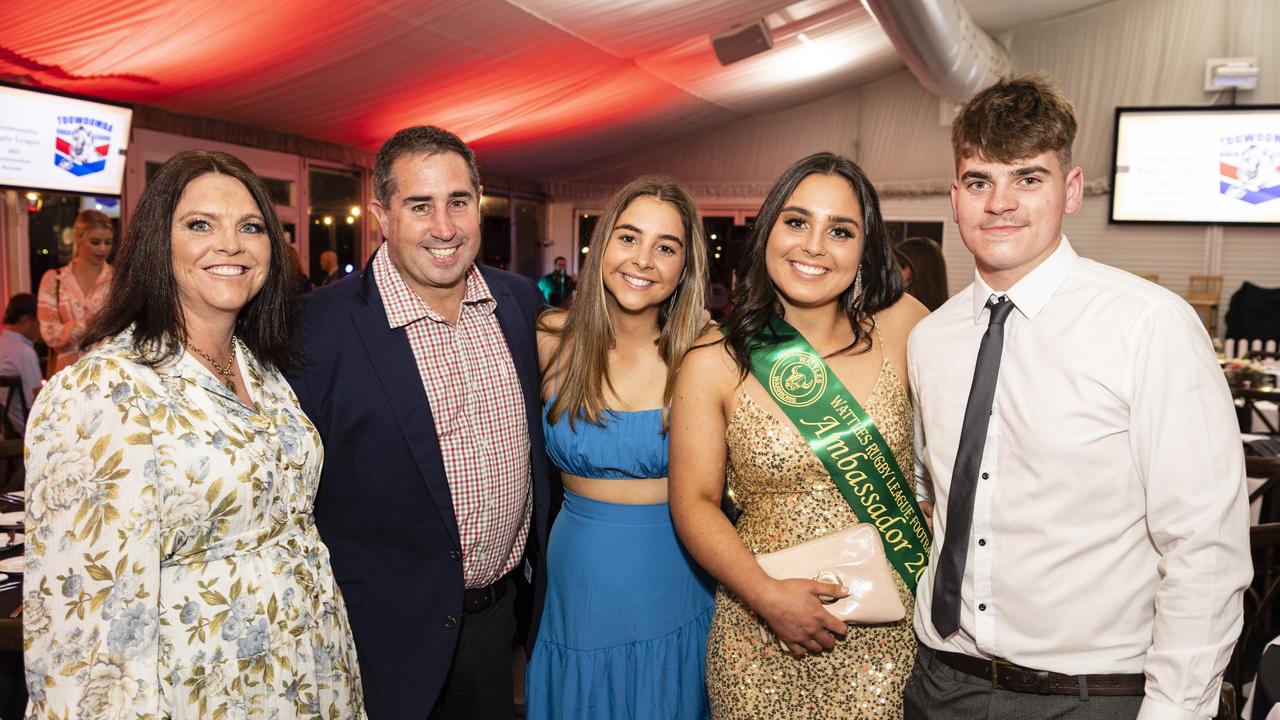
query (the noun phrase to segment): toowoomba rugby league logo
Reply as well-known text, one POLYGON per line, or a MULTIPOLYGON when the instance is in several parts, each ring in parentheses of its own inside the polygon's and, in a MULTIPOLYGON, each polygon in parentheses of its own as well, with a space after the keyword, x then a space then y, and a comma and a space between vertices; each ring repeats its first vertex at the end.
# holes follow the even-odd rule
POLYGON ((103 171, 110 148, 112 125, 99 119, 83 116, 59 116, 56 130, 55 153, 54 163, 58 167, 76 176, 82 176, 103 171))
POLYGON ((1262 132, 1231 135, 1220 138, 1220 193, 1254 205, 1280 199, 1280 132, 1262 132))

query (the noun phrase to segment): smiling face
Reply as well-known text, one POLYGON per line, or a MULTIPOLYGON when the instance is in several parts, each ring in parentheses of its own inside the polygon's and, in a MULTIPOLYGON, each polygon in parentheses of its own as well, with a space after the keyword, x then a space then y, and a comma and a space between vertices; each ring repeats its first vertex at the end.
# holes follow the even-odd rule
POLYGON ((445 311, 458 306, 465 295, 465 279, 481 245, 479 200, 480 189, 472 185, 468 164, 454 151, 435 154, 416 154, 400 156, 391 164, 395 191, 385 207, 376 200, 370 206, 385 236, 390 259, 408 287, 439 311, 445 311))
POLYGON ((1035 156, 1011 163, 1000 163, 972 157, 961 158, 957 163, 957 180, 952 183, 951 196, 953 211, 964 244, 973 253, 979 273, 993 290, 1007 290, 1054 252, 1060 244, 1063 215, 1075 212, 1080 206, 1083 183, 1080 167, 1064 173, 1057 151, 1047 151, 1035 156))
POLYGON ((176 207, 171 225, 172 263, 180 304, 188 327, 202 321, 218 322, 235 316, 259 292, 265 281, 271 258, 270 242, 261 212, 247 188, 231 176, 210 173, 197 177, 186 186, 176 207))
POLYGON ((685 263, 685 232, 680 214, 675 206, 651 196, 639 196, 619 216, 606 244, 601 260, 602 278, 609 307, 633 313, 656 309, 675 292, 682 277, 685 263))
POLYGON ((767 271, 785 308, 802 307, 817 307, 838 301, 840 295, 853 284, 861 258, 864 236, 862 208, 849 182, 837 175, 813 174, 803 178, 785 204, 769 235, 765 252, 767 271))

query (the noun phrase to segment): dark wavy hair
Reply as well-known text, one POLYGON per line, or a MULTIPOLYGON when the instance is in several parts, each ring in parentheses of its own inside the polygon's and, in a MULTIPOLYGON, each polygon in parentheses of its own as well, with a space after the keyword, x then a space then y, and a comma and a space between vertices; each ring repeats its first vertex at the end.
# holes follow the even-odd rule
POLYGON ((767 195, 748 236, 746 249, 739 256, 737 269, 739 281, 734 306, 725 322, 725 339, 728 351, 744 378, 751 370, 751 362, 748 344, 754 340, 769 345, 777 342, 767 337, 759 337, 770 316, 783 313, 776 288, 768 273, 766 262, 766 246, 783 208, 801 182, 810 175, 821 174, 841 177, 848 182, 861 206, 864 237, 859 269, 862 275, 862 294, 855 297, 853 285, 844 290, 837 300, 850 321, 854 336, 852 343, 833 354, 847 352, 865 344, 860 353, 870 348, 869 338, 874 326, 871 316, 896 302, 903 294, 902 275, 893 254, 880 210, 876 191, 863 171, 851 160, 833 153, 823 152, 811 155, 796 162, 783 173, 767 195))
POLYGON ((227 153, 214 151, 183 151, 170 158, 148 183, 133 213, 113 266, 114 276, 104 308, 91 323, 82 345, 89 346, 133 327, 133 347, 148 364, 156 365, 178 354, 187 333, 173 269, 171 228, 174 214, 185 188, 196 178, 209 174, 227 175, 241 182, 252 196, 263 219, 270 244, 270 260, 263 288, 240 310, 234 331, 243 344, 263 362, 284 371, 293 367, 296 359, 293 343, 294 318, 300 289, 291 264, 284 232, 265 184, 241 160, 227 153))
POLYGON ((904 290, 917 299, 931 312, 937 309, 950 297, 947 281, 945 260, 941 248, 937 242, 930 238, 921 236, 913 236, 902 241, 895 247, 899 260, 912 270, 912 279, 909 287, 904 290))

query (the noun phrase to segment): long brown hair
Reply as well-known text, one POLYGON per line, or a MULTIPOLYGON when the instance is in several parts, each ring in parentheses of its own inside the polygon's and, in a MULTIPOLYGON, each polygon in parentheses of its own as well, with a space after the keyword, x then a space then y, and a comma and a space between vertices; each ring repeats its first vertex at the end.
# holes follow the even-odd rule
POLYGON ((147 363, 155 365, 179 354, 187 331, 173 269, 171 225, 179 200, 189 183, 205 174, 222 174, 240 181, 252 196, 263 219, 271 250, 267 276, 261 289, 238 313, 234 334, 263 362, 283 371, 292 368, 295 358, 293 331, 299 283, 288 258, 287 242, 266 185, 242 161, 225 152, 192 150, 177 153, 164 164, 146 186, 132 216, 113 267, 114 275, 104 308, 90 324, 81 346, 86 347, 133 327, 133 347, 147 363))
POLYGON ((727 349, 744 379, 751 371, 751 343, 777 344, 764 328, 773 314, 782 315, 782 306, 766 265, 766 250, 770 236, 786 202, 804 178, 816 174, 836 176, 848 182, 861 207, 864 232, 864 240, 859 267, 862 279, 862 293, 857 295, 853 283, 841 293, 838 300, 853 329, 853 340, 849 346, 832 354, 850 351, 863 345, 861 352, 868 350, 872 326, 862 320, 894 304, 903 293, 901 272, 893 256, 874 187, 863 171, 848 158, 823 151, 801 159, 788 168, 776 182, 763 203, 739 260, 739 284, 734 307, 725 320, 727 349))
POLYGON ((702 332, 707 272, 707 249, 695 202, 685 185, 668 177, 645 176, 633 180, 615 194, 606 207, 593 232, 577 295, 568 310, 550 310, 539 319, 539 331, 560 335, 556 355, 559 367, 553 371, 549 366, 543 368, 544 383, 552 383, 556 391, 547 418, 553 424, 563 415, 568 414, 571 427, 578 418, 602 426, 606 409, 605 389, 612 391, 607 360, 609 350, 615 343, 614 331, 607 307, 602 264, 604 252, 620 217, 636 198, 651 197, 672 205, 680 215, 686 248, 684 268, 676 290, 659 308, 657 349, 668 371, 662 400, 664 409, 669 408, 674 380, 683 356, 702 332), (563 326, 549 321, 555 316, 563 316, 563 326))
POLYGON ((904 240, 896 246, 895 250, 912 271, 912 280, 906 291, 918 300, 932 312, 942 305, 950 296, 948 289, 945 262, 941 249, 937 242, 928 237, 914 236, 904 240))

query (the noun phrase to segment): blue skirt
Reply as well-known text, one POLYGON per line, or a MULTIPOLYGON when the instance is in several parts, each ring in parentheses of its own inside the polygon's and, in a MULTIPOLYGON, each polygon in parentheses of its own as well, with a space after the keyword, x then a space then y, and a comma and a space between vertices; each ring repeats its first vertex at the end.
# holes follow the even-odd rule
POLYGON ((602 720, 697 719, 710 717, 704 678, 706 642, 714 603, 714 583, 685 552, 677 539, 666 504, 632 505, 600 502, 566 491, 563 507, 553 526, 548 549, 548 585, 543 614, 526 675, 526 718, 533 720, 598 718, 602 720))

